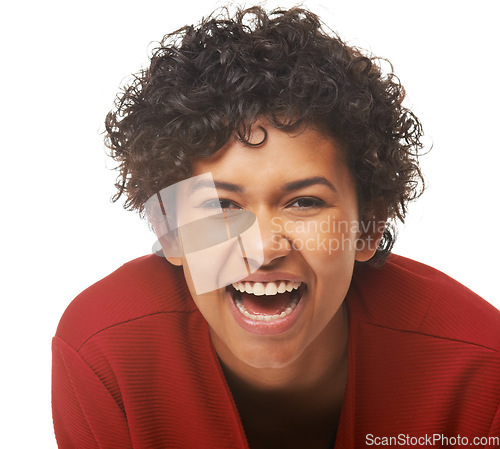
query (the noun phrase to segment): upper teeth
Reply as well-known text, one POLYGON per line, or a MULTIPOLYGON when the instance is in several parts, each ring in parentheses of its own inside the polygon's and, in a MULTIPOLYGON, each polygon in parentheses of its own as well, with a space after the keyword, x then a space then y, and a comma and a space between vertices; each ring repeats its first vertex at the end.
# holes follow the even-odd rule
POLYGON ((278 293, 290 292, 293 290, 298 288, 301 284, 301 282, 287 281, 277 281, 273 282, 267 282, 263 283, 259 282, 237 282, 232 284, 235 289, 243 293, 245 292, 251 294, 258 296, 267 295, 275 295, 278 293))

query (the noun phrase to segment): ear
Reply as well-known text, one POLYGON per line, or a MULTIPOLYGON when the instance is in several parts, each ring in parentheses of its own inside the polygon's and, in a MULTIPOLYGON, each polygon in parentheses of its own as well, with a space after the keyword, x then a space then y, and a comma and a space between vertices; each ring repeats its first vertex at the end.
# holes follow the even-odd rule
POLYGON ((177 266, 183 266, 182 250, 177 237, 177 233, 170 233, 162 236, 159 240, 162 250, 164 256, 172 265, 177 266))
POLYGON ((365 262, 372 258, 376 252, 384 233, 387 223, 388 214, 384 202, 378 200, 375 207, 370 209, 365 215, 364 219, 360 220, 359 227, 360 227, 358 237, 356 244, 356 255, 355 260, 359 262, 365 262))

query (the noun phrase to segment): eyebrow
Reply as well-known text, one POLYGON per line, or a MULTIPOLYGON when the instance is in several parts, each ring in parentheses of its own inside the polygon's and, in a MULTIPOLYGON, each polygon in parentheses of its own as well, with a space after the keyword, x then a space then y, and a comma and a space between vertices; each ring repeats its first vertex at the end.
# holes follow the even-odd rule
MULTIPOLYGON (((281 188, 283 191, 288 192, 298 190, 315 185, 324 185, 326 186, 336 193, 338 191, 333 184, 324 177, 320 176, 312 177, 294 181, 284 184, 281 188)), ((239 193, 245 192, 242 186, 228 182, 214 181, 206 179, 207 180, 201 180, 193 187, 193 191, 203 188, 213 188, 214 184, 216 189, 239 193)))
POLYGON ((212 188, 215 186, 216 189, 223 190, 240 193, 244 191, 243 187, 236 184, 225 182, 217 181, 213 181, 209 179, 199 180, 193 187, 191 191, 195 191, 202 188, 212 188))
POLYGON ((321 176, 312 177, 290 182, 286 184, 282 187, 282 190, 288 192, 297 190, 311 186, 316 185, 324 185, 331 189, 333 192, 337 192, 337 190, 333 184, 325 178, 321 176))

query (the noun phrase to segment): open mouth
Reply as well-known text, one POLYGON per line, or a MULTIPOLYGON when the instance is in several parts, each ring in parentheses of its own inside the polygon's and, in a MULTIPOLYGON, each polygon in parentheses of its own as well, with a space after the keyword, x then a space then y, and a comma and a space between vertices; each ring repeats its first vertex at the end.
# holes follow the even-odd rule
POLYGON ((269 322, 281 320, 292 314, 299 304, 306 288, 306 283, 282 280, 271 282, 237 282, 227 287, 234 303, 241 314, 253 321, 269 322))

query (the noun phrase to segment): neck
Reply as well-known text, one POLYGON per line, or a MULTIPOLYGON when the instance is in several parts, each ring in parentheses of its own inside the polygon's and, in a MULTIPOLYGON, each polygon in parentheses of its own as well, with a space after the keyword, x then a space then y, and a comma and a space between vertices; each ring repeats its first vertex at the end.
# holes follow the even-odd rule
POLYGON ((235 362, 231 357, 226 358, 218 351, 225 376, 234 398, 250 447, 256 449, 282 448, 293 449, 307 447, 313 449, 327 447, 336 431, 339 422, 347 377, 348 351, 347 352, 348 324, 346 307, 342 307, 332 321, 299 358, 287 366, 278 368, 261 369, 235 362))
POLYGON ((285 366, 277 368, 257 368, 248 365, 235 358, 230 352, 220 348, 216 348, 226 378, 233 393, 238 392, 238 396, 245 396, 249 400, 257 400, 261 397, 268 399, 272 396, 281 397, 287 397, 287 402, 295 400, 305 406, 304 399, 320 407, 324 402, 331 403, 332 399, 343 395, 347 374, 347 360, 348 320, 346 307, 342 306, 329 324, 296 360, 285 366))

